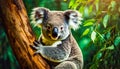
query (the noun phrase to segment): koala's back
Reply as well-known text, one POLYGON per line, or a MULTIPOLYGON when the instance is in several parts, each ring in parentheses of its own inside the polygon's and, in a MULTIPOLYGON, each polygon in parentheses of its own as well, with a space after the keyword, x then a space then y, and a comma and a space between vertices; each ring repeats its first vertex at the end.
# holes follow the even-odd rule
POLYGON ((66 40, 64 44, 65 44, 71 47, 71 51, 68 59, 67 60, 67 61, 71 61, 75 63, 76 65, 77 63, 77 67, 80 69, 82 68, 83 64, 83 59, 82 52, 78 45, 76 41, 72 35, 73 34, 70 35, 68 40, 66 40), (66 44, 66 42, 67 42, 67 43, 66 44))

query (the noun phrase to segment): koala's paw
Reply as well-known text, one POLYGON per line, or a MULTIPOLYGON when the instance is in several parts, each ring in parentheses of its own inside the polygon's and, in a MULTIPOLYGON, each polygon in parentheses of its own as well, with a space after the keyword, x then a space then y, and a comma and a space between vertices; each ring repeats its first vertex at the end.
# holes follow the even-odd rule
POLYGON ((32 43, 36 46, 41 46, 41 43, 38 41, 36 40, 32 43))
POLYGON ((41 52, 41 48, 42 44, 38 41, 36 39, 33 43, 33 45, 31 45, 32 48, 36 50, 38 50, 33 54, 37 54, 41 52))

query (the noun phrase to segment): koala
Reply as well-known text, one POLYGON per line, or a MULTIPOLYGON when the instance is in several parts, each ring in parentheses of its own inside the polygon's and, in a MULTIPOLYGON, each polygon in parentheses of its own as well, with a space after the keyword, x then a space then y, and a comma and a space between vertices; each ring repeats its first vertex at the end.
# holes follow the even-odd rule
POLYGON ((50 11, 49 9, 41 7, 36 7, 38 8, 34 8, 32 13, 31 14, 31 19, 34 26, 37 26, 41 28, 41 34, 38 40, 33 43, 35 44, 31 46, 36 50, 35 54, 37 54, 39 53, 49 64, 51 68, 52 69, 82 69, 83 67, 83 57, 82 52, 73 36, 72 37, 71 29, 75 30, 80 27, 78 26, 82 23, 80 22, 82 19, 82 15, 78 12, 74 10, 58 11, 50 11))

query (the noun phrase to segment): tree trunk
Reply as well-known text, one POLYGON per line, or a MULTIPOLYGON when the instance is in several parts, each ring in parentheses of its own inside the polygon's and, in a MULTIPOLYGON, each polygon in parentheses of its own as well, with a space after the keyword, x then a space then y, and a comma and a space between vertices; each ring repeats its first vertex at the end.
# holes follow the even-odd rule
POLYGON ((26 10, 22 1, 23 0, 0 0, 0 14, 2 21, 3 24, 5 28, 7 35, 13 51, 15 55, 17 60, 21 67, 21 69, 49 69, 49 65, 39 56, 41 55, 37 55, 33 56, 34 52, 32 48, 30 47, 35 39, 35 36, 34 36, 31 28, 30 25, 26 11, 26 10))

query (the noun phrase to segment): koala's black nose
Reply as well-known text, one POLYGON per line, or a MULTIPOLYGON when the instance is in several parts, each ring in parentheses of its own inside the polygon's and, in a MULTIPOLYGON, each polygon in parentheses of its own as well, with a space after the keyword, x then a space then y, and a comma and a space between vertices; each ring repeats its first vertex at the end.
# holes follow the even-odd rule
POLYGON ((58 35, 58 28, 56 27, 54 27, 52 31, 52 37, 56 38, 58 35))

